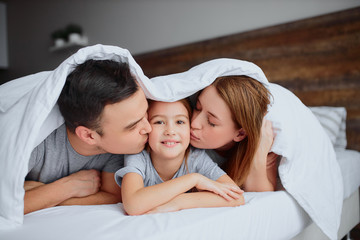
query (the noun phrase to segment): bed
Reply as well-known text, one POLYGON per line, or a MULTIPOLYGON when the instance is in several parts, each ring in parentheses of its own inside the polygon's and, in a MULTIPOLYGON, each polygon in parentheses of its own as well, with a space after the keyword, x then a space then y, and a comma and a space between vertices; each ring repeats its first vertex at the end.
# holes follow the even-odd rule
MULTIPOLYGON (((358 65, 360 61, 360 53, 358 39, 360 32, 360 8, 343 12, 245 33, 135 56, 136 60, 146 75, 150 77, 184 71, 198 64, 211 59, 226 57, 249 60, 261 66, 270 81, 284 86, 294 92, 310 109, 317 118, 334 146, 336 157, 342 176, 338 181, 343 183, 343 202, 340 225, 337 236, 341 238, 360 222, 359 210, 360 162, 360 105, 358 97, 360 90, 358 65), (314 36, 315 40, 308 41, 309 35, 314 36), (328 45, 323 43, 329 39, 332 44, 328 45), (324 74, 324 65, 330 69, 324 74), (313 33, 321 30, 319 36, 313 33), (335 26, 338 30, 331 31, 335 26)), ((327 235, 322 232, 295 198, 286 191, 259 193, 245 193, 246 205, 238 207, 228 208, 192 209, 169 213, 139 216, 127 216, 124 212, 121 203, 108 205, 55 207, 38 211, 25 215, 21 226, 11 229, 0 231, 0 239, 176 239, 328 239, 327 235)))
MULTIPOLYGON (((126 216, 121 204, 93 206, 80 206, 54 207, 25 215, 23 226, 15 230, 0 233, 1 239, 60 239, 157 239, 243 239, 328 239, 311 221, 309 217, 290 195, 284 191, 262 193, 245 193, 246 205, 240 207, 232 208, 192 209, 172 213, 138 216, 126 216)), ((339 239, 360 221, 359 214, 359 194, 358 187, 360 183, 360 177, 357 171, 360 167, 360 153, 352 150, 338 149, 336 153, 345 180, 344 203, 342 216, 343 220, 339 232, 339 239)))

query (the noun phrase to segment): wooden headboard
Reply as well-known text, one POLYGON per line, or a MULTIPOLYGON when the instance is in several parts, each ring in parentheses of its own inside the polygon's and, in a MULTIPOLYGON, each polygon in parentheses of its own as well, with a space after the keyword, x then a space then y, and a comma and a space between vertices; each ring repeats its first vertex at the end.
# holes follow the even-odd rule
POLYGON ((150 77, 185 71, 194 66, 211 59, 225 57, 251 61, 260 66, 270 81, 281 85, 287 88, 297 95, 306 106, 344 106, 347 110, 347 136, 348 144, 347 148, 360 150, 360 8, 354 8, 349 10, 265 28, 189 44, 134 56, 146 75, 150 77))

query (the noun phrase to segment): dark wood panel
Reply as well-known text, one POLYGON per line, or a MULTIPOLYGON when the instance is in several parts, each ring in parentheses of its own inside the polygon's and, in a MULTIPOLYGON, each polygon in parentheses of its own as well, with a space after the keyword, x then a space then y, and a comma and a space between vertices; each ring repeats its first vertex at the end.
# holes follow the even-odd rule
POLYGON ((251 61, 261 67, 270 81, 282 85, 295 93, 308 106, 345 106, 348 112, 347 126, 348 148, 360 150, 360 7, 349 10, 265 28, 213 39, 134 56, 148 77, 185 71, 198 64, 215 58, 226 57, 251 61))

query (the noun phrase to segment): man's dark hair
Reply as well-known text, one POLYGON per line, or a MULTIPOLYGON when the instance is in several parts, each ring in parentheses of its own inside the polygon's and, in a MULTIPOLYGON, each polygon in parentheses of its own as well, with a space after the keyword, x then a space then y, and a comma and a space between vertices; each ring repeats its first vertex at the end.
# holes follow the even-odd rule
POLYGON ((131 74, 128 64, 109 60, 88 60, 77 66, 68 76, 64 87, 59 97, 58 102, 60 111, 65 120, 65 124, 70 131, 74 133, 77 126, 84 126, 90 129, 95 130, 102 136, 102 130, 100 125, 100 121, 104 107, 108 104, 117 103, 131 96, 139 89, 135 79, 131 74))

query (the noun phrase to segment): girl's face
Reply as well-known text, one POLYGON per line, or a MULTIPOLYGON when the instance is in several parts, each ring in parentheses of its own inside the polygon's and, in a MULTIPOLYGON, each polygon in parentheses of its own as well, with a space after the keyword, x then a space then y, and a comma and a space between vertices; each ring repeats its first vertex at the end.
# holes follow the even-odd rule
POLYGON ((228 106, 218 93, 214 86, 210 85, 202 91, 198 98, 195 109, 194 108, 191 124, 191 145, 195 147, 205 149, 228 150, 233 146, 235 141, 240 141, 239 135, 240 129, 237 128, 232 118, 231 112, 228 106))
POLYGON ((149 143, 151 150, 151 156, 166 159, 173 159, 178 157, 182 159, 190 141, 190 121, 188 112, 184 105, 180 102, 152 102, 148 111, 148 115, 149 121, 152 127, 152 131, 149 134, 149 143))

